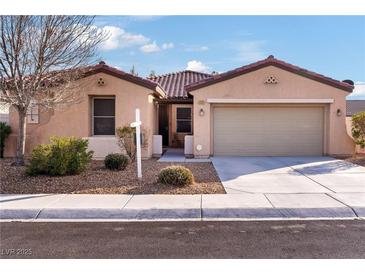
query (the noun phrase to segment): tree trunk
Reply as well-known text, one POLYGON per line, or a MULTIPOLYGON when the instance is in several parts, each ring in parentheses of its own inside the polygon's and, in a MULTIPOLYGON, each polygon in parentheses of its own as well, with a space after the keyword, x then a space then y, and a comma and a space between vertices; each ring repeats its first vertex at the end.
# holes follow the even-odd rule
POLYGON ((0 136, 0 158, 3 159, 4 157, 4 144, 2 143, 5 143, 5 139, 4 141, 2 137, 1 139, 2 136, 0 136))
POLYGON ((357 145, 355 142, 355 144, 352 157, 354 159, 356 159, 357 153, 357 145))
POLYGON ((19 119, 19 128, 18 133, 17 144, 16 159, 15 164, 18 166, 24 165, 25 144, 26 126, 26 111, 18 109, 19 119))

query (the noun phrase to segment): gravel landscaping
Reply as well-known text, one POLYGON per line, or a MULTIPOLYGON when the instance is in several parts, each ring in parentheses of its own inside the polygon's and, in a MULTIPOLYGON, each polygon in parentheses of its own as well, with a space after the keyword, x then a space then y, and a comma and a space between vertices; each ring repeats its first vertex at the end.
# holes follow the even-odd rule
POLYGON ((95 194, 207 194, 226 193, 214 168, 211 163, 183 163, 182 165, 190 169, 194 173, 195 182, 191 185, 180 187, 164 185, 156 182, 157 176, 160 170, 165 167, 176 164, 177 163, 161 163, 154 159, 146 160, 142 161, 143 173, 143 180, 138 180, 136 176, 136 169, 135 164, 131 164, 123 171, 111 171, 105 168, 103 161, 93 161, 89 168, 84 172, 78 175, 68 176, 57 176, 53 177, 43 175, 32 177, 25 175, 25 167, 19 167, 11 166, 12 159, 0 159, 0 193, 5 194, 24 194, 47 193, 72 193, 95 194))
POLYGON ((358 154, 354 157, 350 157, 346 158, 342 157, 336 157, 339 159, 347 161, 352 163, 355 164, 365 167, 365 154, 358 154))

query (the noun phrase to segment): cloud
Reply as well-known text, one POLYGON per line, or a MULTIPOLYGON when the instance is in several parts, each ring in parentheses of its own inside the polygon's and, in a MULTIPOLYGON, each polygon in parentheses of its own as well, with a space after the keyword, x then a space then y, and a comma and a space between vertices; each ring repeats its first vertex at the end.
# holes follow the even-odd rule
POLYGON ((365 97, 365 82, 356 82, 354 86, 355 86, 354 90, 351 95, 352 96, 348 96, 352 98, 361 97, 365 97))
POLYGON ((235 48, 238 52, 237 56, 240 62, 241 61, 248 62, 252 62, 257 61, 261 59, 264 59, 266 55, 262 47, 264 45, 264 41, 245 41, 247 42, 242 42, 238 43, 234 46, 235 48))
POLYGON ((210 49, 206 46, 186 46, 185 49, 185 51, 190 52, 200 52, 209 50, 210 49))
POLYGON ((141 34, 135 34, 127 32, 123 29, 115 26, 105 26, 100 29, 108 33, 108 39, 101 44, 100 48, 105 51, 117 49, 143 45, 149 42, 151 40, 150 39, 141 34))
POLYGON ((145 53, 150 53, 159 52, 161 50, 159 46, 157 45, 155 41, 153 43, 147 44, 140 47, 140 51, 144 52, 145 53))
POLYGON ((171 42, 167 43, 163 43, 162 45, 162 49, 167 50, 165 49, 170 49, 174 48, 174 44, 171 42))
POLYGON ((210 68, 206 65, 200 61, 194 60, 192 60, 187 63, 187 65, 186 70, 190 70, 200 72, 208 72, 208 71, 210 68))

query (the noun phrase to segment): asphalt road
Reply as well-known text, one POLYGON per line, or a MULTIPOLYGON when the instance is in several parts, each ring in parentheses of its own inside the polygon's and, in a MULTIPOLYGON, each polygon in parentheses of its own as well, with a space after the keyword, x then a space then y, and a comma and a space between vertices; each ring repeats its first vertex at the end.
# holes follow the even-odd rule
POLYGON ((353 220, 351 221, 271 221, 249 222, 147 222, 125 223, 117 222, 109 223, 0 223, 1 245, 0 250, 1 258, 365 258, 365 221, 353 220))

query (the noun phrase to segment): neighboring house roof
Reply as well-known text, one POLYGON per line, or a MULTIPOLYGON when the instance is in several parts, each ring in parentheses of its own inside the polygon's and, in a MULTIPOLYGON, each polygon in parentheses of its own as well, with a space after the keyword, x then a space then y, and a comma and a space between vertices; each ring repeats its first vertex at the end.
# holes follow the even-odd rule
POLYGON ((365 111, 365 100, 348 100, 346 106, 346 116, 351 116, 359 112, 364 111, 365 111))
POLYGON ((188 98, 188 94, 186 90, 185 91, 185 86, 202 80, 211 78, 213 76, 210 74, 187 70, 183 70, 185 71, 181 71, 162 75, 150 77, 148 79, 157 83, 163 88, 166 93, 166 99, 181 98, 188 98))
POLYGON ((347 83, 336 80, 314 72, 296 66, 275 58, 272 54, 269 57, 263 60, 244 66, 235 69, 224 73, 218 74, 213 77, 199 81, 200 82, 193 83, 185 87, 188 92, 207 86, 223 81, 236 77, 240 75, 254 71, 262 68, 268 66, 274 66, 282 69, 302 76, 337 88, 344 90, 348 92, 352 92, 354 86, 347 83))

